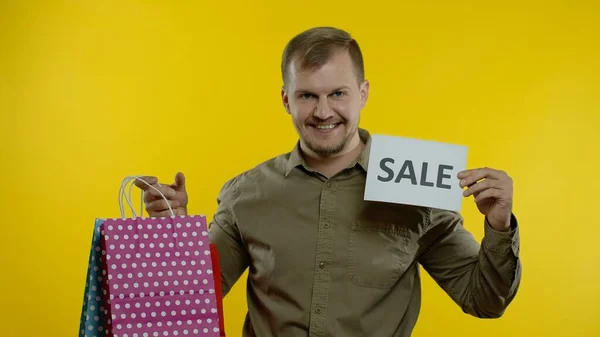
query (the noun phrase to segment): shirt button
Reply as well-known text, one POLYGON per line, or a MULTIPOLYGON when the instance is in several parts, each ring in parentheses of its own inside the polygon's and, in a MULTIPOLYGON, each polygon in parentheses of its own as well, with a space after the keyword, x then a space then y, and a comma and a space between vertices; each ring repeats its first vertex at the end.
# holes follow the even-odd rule
POLYGON ((319 268, 323 269, 325 265, 324 262, 320 262, 319 264, 319 268))
POLYGON ((333 186, 332 185, 330 182, 327 182, 325 185, 326 188, 329 189, 333 186))
POLYGON ((327 222, 326 221, 323 225, 324 228, 329 228, 329 223, 327 222))
POLYGON ((319 307, 318 306, 315 310, 316 313, 320 314, 321 312, 321 308, 319 307))

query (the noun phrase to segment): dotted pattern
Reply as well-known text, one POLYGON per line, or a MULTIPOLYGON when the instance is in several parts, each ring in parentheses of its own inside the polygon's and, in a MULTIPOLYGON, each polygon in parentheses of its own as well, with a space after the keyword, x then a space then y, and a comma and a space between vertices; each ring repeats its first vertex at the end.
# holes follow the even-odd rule
POLYGON ((107 283, 106 270, 103 269, 103 253, 101 244, 102 238, 100 231, 104 219, 96 219, 94 229, 94 233, 91 248, 84 294, 82 314, 80 325, 80 335, 87 337, 105 337, 107 332, 110 332, 110 320, 106 319, 109 313, 108 306, 106 302, 106 289, 107 283))
POLYGON ((108 325, 101 327, 107 336, 122 337, 203 336, 219 336, 219 321, 206 220, 204 216, 180 216, 173 218, 107 219, 101 226, 102 242, 100 254, 106 254, 104 259, 107 283, 100 297, 106 292, 109 317, 105 317, 108 325))

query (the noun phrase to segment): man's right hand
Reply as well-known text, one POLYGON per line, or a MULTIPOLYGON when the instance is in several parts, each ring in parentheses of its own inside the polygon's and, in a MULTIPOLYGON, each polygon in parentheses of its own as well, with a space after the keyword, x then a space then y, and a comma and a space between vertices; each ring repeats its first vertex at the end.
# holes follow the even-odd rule
MULTIPOLYGON (((175 215, 187 215, 187 209, 188 197, 185 186, 185 177, 183 173, 179 172, 175 178, 175 182, 169 185, 159 183, 157 178, 152 176, 140 177, 145 181, 160 191, 167 199, 175 215)), ((159 193, 155 189, 150 187, 142 181, 136 179, 134 184, 143 191, 146 210, 151 217, 163 217, 172 215, 170 211, 167 203, 159 193)))

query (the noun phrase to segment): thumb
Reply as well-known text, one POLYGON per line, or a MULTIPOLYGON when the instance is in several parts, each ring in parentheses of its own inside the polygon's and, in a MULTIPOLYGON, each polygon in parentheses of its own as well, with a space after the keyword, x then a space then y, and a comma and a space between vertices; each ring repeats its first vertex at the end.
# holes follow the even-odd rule
POLYGON ((173 186, 175 190, 180 191, 185 191, 185 176, 182 172, 178 172, 175 177, 175 183, 173 186))

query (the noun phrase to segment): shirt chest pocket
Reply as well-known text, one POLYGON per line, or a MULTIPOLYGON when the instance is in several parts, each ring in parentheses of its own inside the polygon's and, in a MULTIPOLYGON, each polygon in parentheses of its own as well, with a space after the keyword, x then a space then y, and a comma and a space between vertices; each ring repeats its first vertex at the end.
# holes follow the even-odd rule
POLYGON ((354 221, 351 225, 348 246, 348 271, 351 282, 363 287, 387 289, 393 286, 403 274, 411 263, 409 251, 409 230, 401 225, 389 223, 364 221, 354 221))

